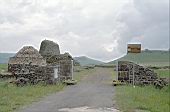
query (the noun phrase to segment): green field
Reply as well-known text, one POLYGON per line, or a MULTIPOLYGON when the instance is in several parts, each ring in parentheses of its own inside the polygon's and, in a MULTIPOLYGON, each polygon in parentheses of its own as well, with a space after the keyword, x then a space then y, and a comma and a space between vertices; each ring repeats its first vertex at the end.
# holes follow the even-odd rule
MULTIPOLYGON (((169 112, 170 110, 170 99, 169 101, 170 93, 170 86, 164 87, 164 88, 160 90, 158 89, 154 89, 156 88, 152 86, 148 86, 142 87, 136 86, 134 89, 131 85, 128 85, 124 86, 119 86, 115 88, 116 90, 116 96, 115 96, 117 107, 124 112, 135 112, 135 110, 144 110, 144 112, 169 112)), ((158 76, 163 77, 169 77, 169 70, 157 70, 155 71, 161 75, 158 76)))
POLYGON ((169 78, 170 76, 170 70, 168 69, 159 69, 154 71, 158 74, 159 77, 165 78, 169 78))
MULTIPOLYGON (((169 51, 163 51, 155 50, 151 50, 149 51, 142 51, 142 52, 138 54, 130 53, 118 59, 120 61, 131 61, 142 65, 149 66, 169 66, 170 56, 169 51)), ((107 64, 116 64, 116 62, 117 60, 113 61, 112 61, 107 64)))

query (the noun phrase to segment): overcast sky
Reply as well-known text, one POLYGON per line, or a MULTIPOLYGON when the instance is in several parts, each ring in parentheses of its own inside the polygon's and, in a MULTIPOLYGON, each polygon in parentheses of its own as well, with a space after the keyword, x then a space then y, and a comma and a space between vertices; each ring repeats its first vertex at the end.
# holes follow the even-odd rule
POLYGON ((169 0, 0 0, 0 52, 17 52, 22 46, 27 45, 31 45, 38 49, 42 40, 47 39, 57 42, 60 46, 61 53, 68 52, 75 56, 80 56, 85 55, 97 59, 101 60, 106 61, 112 60, 121 56, 126 53, 126 47, 127 43, 141 43, 143 49, 169 49, 169 0))

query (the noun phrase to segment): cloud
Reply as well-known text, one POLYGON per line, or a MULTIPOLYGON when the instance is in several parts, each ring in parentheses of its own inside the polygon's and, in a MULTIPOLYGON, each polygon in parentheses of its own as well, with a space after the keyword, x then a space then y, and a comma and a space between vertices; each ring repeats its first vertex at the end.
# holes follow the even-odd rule
POLYGON ((0 40, 1 38, 0 47, 0 52, 15 52, 19 49, 24 45, 32 45, 38 49, 39 49, 40 42, 44 39, 50 39, 56 42, 60 45, 61 51, 62 53, 66 52, 70 52, 73 56, 86 55, 90 57, 106 61, 111 60, 120 56, 126 53, 126 44, 129 42, 140 42, 144 48, 158 49, 167 49, 169 44, 168 42, 169 32, 169 10, 168 0, 161 1, 151 0, 133 0, 74 0, 31 0, 27 1, 23 0, 7 0, 3 1, 0 1, 0 40))
POLYGON ((126 43, 131 42, 138 42, 142 43, 143 48, 158 49, 168 49, 169 43, 169 5, 168 0, 161 1, 157 0, 137 0, 139 1, 134 0, 133 4, 128 4, 120 14, 117 21, 119 21, 122 25, 121 29, 116 29, 117 33, 119 33, 120 34, 118 44, 119 42, 119 48, 122 48, 119 50, 125 51, 125 47, 126 43), (124 45, 123 46, 123 47, 120 46, 124 45))

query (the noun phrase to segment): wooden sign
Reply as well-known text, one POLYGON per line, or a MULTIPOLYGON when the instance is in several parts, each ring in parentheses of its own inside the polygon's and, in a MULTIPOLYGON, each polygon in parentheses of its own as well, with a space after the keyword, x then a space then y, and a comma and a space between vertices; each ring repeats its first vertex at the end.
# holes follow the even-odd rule
POLYGON ((127 53, 141 53, 141 44, 128 44, 127 47, 127 53))

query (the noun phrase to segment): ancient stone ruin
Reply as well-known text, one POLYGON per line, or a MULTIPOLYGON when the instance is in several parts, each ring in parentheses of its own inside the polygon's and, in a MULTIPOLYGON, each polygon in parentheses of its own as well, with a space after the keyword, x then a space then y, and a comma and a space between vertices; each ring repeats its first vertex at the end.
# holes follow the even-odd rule
POLYGON ((41 44, 39 53, 45 58, 48 66, 55 66, 59 68, 58 71, 59 71, 58 74, 59 78, 60 76, 60 80, 71 79, 72 79, 73 69, 73 60, 72 56, 68 53, 62 54, 60 54, 59 46, 58 44, 48 40, 43 40, 41 44))
POLYGON ((60 55, 60 51, 59 46, 58 44, 52 41, 47 40, 43 40, 41 43, 41 44, 39 52, 41 55, 42 56, 46 58, 47 57, 55 55, 60 55))
POLYGON ((128 83, 136 85, 151 85, 151 84, 155 86, 155 87, 160 89, 167 85, 168 85, 168 80, 167 82, 166 78, 159 78, 157 74, 158 73, 156 73, 152 70, 146 67, 136 64, 132 62, 126 61, 119 61, 118 64, 118 80, 122 82, 128 83))
POLYGON ((34 71, 35 68, 39 66, 45 66, 46 64, 46 60, 39 54, 38 50, 37 50, 31 46, 27 46, 23 47, 20 51, 19 49, 19 53, 18 51, 15 56, 10 58, 8 64, 8 71, 11 72, 26 72, 30 71, 28 72, 34 71))
POLYGON ((18 80, 17 84, 26 83, 36 84, 37 83, 40 81, 45 81, 49 80, 52 76, 52 74, 44 74, 45 72, 38 73, 37 70, 38 70, 43 67, 45 71, 47 67, 46 60, 39 54, 38 50, 37 50, 31 46, 26 46, 17 52, 15 56, 10 58, 8 64, 8 72, 11 72, 14 78, 15 76, 16 80, 18 80))
POLYGON ((136 85, 139 85, 154 84, 154 83, 158 78, 157 74, 155 73, 154 72, 154 71, 150 69, 136 64, 132 62, 126 61, 119 61, 118 64, 118 80, 123 81, 121 82, 133 83, 133 79, 134 81, 135 86, 136 85), (134 74, 134 80, 133 78, 133 72, 134 74))
POLYGON ((60 52, 58 44, 48 40, 44 40, 41 44, 40 51, 37 50, 31 46, 26 46, 21 49, 15 56, 10 58, 8 64, 8 71, 12 73, 12 75, 19 81, 16 83, 24 83, 25 85, 25 82, 33 84, 36 84, 41 81, 49 84, 50 83, 55 83, 58 81, 62 81, 68 79, 72 79, 73 75, 73 59, 71 55, 67 53, 63 54, 60 54, 60 52))
POLYGON ((57 66, 57 65, 59 66, 60 80, 63 80, 72 79, 73 69, 73 61, 72 56, 68 53, 64 53, 66 54, 54 55, 47 59, 47 64, 53 66, 57 66))

